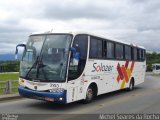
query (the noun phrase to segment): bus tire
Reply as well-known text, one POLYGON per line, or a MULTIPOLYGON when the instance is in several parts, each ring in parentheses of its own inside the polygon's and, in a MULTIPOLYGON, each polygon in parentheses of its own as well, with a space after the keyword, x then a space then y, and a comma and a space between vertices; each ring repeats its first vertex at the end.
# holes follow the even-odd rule
POLYGON ((94 98, 94 92, 93 87, 89 86, 86 92, 86 97, 83 101, 83 103, 87 104, 88 103, 92 102, 92 101, 94 98))
POLYGON ((128 91, 132 91, 134 88, 134 79, 132 78, 130 82, 129 87, 127 89, 128 91))

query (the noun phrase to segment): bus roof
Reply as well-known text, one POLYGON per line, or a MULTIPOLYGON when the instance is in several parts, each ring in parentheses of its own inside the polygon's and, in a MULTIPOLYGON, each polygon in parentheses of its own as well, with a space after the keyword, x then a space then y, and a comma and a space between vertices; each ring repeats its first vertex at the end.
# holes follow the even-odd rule
POLYGON ((45 34, 73 34, 74 36, 80 34, 84 34, 97 37, 100 38, 105 39, 116 42, 124 44, 131 46, 138 47, 138 48, 145 49, 143 46, 139 46, 135 44, 127 42, 122 41, 114 38, 105 37, 105 36, 96 35, 92 33, 84 32, 57 32, 48 31, 44 32, 35 32, 30 35, 37 35, 42 34, 40 35, 45 34))

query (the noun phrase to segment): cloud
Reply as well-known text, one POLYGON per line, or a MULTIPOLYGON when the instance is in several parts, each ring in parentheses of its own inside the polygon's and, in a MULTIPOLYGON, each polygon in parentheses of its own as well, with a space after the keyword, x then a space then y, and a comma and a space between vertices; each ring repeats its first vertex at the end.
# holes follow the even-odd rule
POLYGON ((47 31, 53 28, 54 31, 62 31, 66 30, 70 32, 71 31, 86 31, 86 32, 114 38, 129 42, 136 43, 143 46, 147 48, 148 51, 160 51, 159 47, 160 41, 160 7, 160 0, 98 0, 83 0, 79 1, 71 0, 63 0, 59 1, 55 0, 35 0, 34 2, 31 0, 13 0, 15 1, 6 0, 4 1, 0 1, 1 6, 0 11, 1 16, 0 17, 0 53, 9 53, 14 51, 16 44, 26 42, 28 35, 33 32, 40 31, 47 31))
POLYGON ((102 6, 95 4, 91 3, 83 5, 78 6, 78 5, 73 3, 73 4, 68 5, 68 4, 65 5, 61 4, 63 5, 59 4, 61 5, 52 6, 52 4, 50 4, 44 8, 44 14, 43 12, 44 18, 51 19, 59 19, 64 20, 65 18, 65 20, 80 19, 84 18, 91 19, 99 19, 97 20, 104 19, 118 19, 116 18, 120 17, 121 13, 119 12, 116 11, 118 10, 113 9, 109 6, 102 6))

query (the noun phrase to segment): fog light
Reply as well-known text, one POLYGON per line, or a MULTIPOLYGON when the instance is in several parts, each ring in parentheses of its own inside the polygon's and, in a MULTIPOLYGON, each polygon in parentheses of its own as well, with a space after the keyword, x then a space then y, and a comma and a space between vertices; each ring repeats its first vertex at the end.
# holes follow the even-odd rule
POLYGON ((19 84, 23 84, 24 82, 24 80, 23 79, 19 79, 19 84))
POLYGON ((62 99, 64 98, 59 98, 60 101, 64 100, 62 99))
POLYGON ((20 78, 19 81, 19 85, 22 85, 20 86, 25 87, 24 82, 24 80, 20 78))

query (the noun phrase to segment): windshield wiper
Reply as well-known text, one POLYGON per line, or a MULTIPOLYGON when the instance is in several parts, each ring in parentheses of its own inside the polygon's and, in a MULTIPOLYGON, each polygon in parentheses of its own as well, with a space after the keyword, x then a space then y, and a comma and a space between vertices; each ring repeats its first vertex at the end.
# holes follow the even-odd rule
POLYGON ((38 62, 39 56, 37 56, 35 61, 27 73, 25 77, 26 78, 27 78, 30 72, 33 68, 37 66, 38 62))
POLYGON ((27 78, 29 74, 31 72, 31 70, 37 66, 37 73, 36 73, 36 78, 38 78, 38 74, 39 74, 39 68, 42 68, 42 72, 43 72, 44 77, 46 80, 48 80, 44 70, 43 67, 47 66, 43 64, 42 61, 41 62, 39 61, 39 56, 37 56, 36 60, 32 66, 29 70, 26 75, 25 78, 27 78), (38 66, 37 66, 38 65, 38 66))
POLYGON ((43 64, 42 59, 38 62, 37 75, 36 76, 38 79, 39 72, 39 68, 43 69, 42 70, 42 74, 43 73, 45 79, 48 81, 48 79, 46 75, 45 70, 42 68, 47 66, 43 64))

